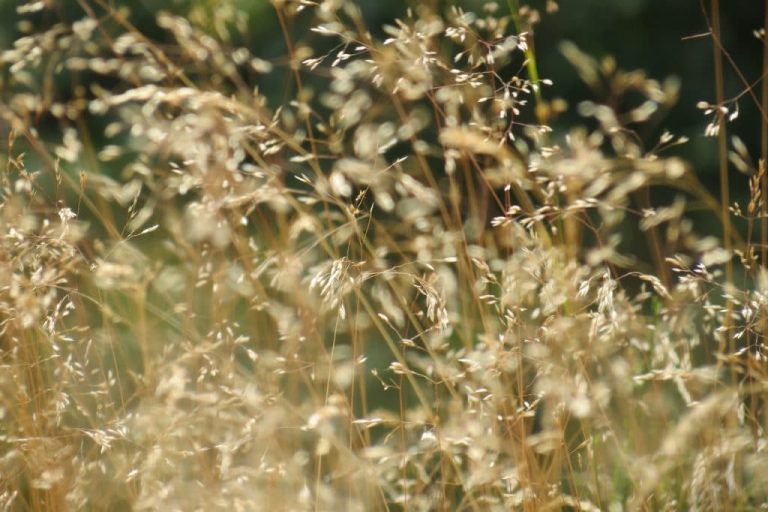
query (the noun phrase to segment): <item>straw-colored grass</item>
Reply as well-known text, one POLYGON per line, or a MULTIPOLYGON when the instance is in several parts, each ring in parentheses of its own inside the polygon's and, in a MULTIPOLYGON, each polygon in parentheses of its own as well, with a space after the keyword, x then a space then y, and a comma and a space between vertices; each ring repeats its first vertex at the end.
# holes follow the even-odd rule
MULTIPOLYGON (((189 12, 159 13, 153 31, 133 24, 128 3, 79 0, 82 19, 45 26, 50 2, 31 2, 18 8, 23 36, 0 55, 0 134, 4 139, 0 208, 0 506, 8 510, 526 510, 763 510, 768 502, 768 469, 765 401, 768 384, 763 336, 768 325, 768 274, 765 270, 765 142, 756 166, 736 138, 730 160, 750 175, 750 203, 732 206, 728 195, 725 128, 730 112, 723 99, 721 50, 716 50, 717 93, 701 103, 722 151, 723 195, 711 194, 674 150, 685 139, 668 133, 648 146, 633 130, 674 105, 680 83, 622 70, 612 59, 595 60, 568 42, 535 40, 537 47, 557 43, 581 77, 612 95, 592 102, 569 98, 593 128, 554 133, 550 126, 568 105, 554 98, 558 86, 539 76, 532 33, 541 14, 514 0, 471 13, 454 6, 440 12, 418 2, 390 27, 369 27, 354 0, 273 0, 269 12, 285 36, 285 58, 268 59, 237 44, 249 23, 234 1, 193 2, 189 12), (692 208, 709 210, 720 225, 695 228, 688 216, 692 208), (677 191, 677 199, 660 208, 649 200, 662 187, 677 191), (265 93, 270 75, 284 81, 279 96, 265 93), (640 101, 627 111, 614 110, 626 94, 640 101), (740 232, 731 217, 745 218, 749 232, 740 232)), ((711 2, 712 37, 719 49, 717 1, 711 2)))

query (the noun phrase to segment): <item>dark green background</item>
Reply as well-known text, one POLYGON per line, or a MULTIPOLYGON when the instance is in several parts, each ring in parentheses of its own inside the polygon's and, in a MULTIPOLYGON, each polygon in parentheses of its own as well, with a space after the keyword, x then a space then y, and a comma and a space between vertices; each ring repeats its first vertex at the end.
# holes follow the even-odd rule
MULTIPOLYGON (((577 102, 586 99, 599 100, 580 81, 574 70, 560 54, 557 46, 561 40, 570 40, 595 58, 613 54, 622 70, 643 69, 653 78, 661 80, 670 75, 680 77, 682 84, 680 101, 654 130, 641 133, 650 147, 663 129, 689 137, 691 142, 673 151, 694 165, 703 182, 716 193, 718 188, 716 139, 703 137, 707 120, 696 106, 699 100, 715 101, 711 40, 707 37, 684 39, 708 31, 701 6, 709 7, 709 1, 689 0, 561 0, 559 12, 545 16, 536 29, 536 47, 541 77, 554 80, 554 86, 545 90, 545 96, 560 96, 568 101, 571 109, 554 125, 560 137, 568 128, 583 122, 575 113, 577 102)), ((761 75, 762 43, 751 33, 763 25, 764 8, 760 0, 727 0, 721 2, 722 38, 725 46, 749 82, 755 82, 761 75)), ((246 45, 257 55, 267 59, 286 56, 284 40, 271 4, 266 0, 238 0, 235 4, 249 13, 248 31, 242 39, 232 43, 246 45)), ((154 24, 155 14, 163 8, 183 14, 194 4, 214 11, 220 3, 210 0, 126 0, 108 2, 113 6, 130 7, 132 21, 145 33, 159 39, 168 37, 154 24)), ((760 156, 760 113, 749 96, 745 94, 740 101, 740 117, 728 127, 728 135, 737 134, 743 139, 755 161, 760 156)), ((431 4, 443 9, 452 3, 446 0, 419 2, 412 0, 358 0, 372 30, 402 15, 408 5, 431 4)), ((53 8, 30 18, 41 28, 63 20, 74 20, 85 16, 82 7, 74 0, 59 0, 53 8)), ((19 18, 15 11, 18 1, 0 0, 0 48, 8 48, 19 35, 15 26, 19 18)), ((285 95, 288 80, 277 75, 259 85, 278 104, 285 95)), ((744 87, 726 61, 726 97, 733 97, 744 91, 744 87)), ((746 193, 747 179, 732 169, 731 194, 736 199, 746 193)), ((481 11, 484 0, 466 0, 458 2, 468 10, 481 11)), ((521 1, 543 11, 544 0, 521 1)), ((67 97, 67 83, 61 83, 61 96, 67 97)), ((306 30, 299 19, 294 27, 298 31, 306 30)), ((5 102, 10 91, 0 91, 5 102)), ((501 10, 506 9, 506 2, 499 2, 501 10)))

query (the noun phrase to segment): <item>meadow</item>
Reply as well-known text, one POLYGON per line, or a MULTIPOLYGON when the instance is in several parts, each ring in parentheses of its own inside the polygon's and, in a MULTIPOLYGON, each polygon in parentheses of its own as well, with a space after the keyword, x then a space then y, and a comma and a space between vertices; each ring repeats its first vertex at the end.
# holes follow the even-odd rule
MULTIPOLYGON (((750 148, 728 129, 740 111, 725 95, 722 81, 733 61, 720 43, 719 2, 712 0, 704 11, 716 74, 701 79, 701 130, 717 150, 720 188, 713 191, 678 151, 688 139, 662 129, 652 142, 637 134, 676 106, 681 82, 624 68, 615 58, 590 55, 571 42, 535 39, 536 27, 559 8, 557 2, 491 2, 470 8, 459 2, 403 2, 402 18, 372 28, 354 0, 273 0, 265 7, 279 24, 287 53, 271 57, 236 43, 250 21, 236 0, 184 2, 154 14, 152 26, 135 25, 130 2, 76 0, 77 19, 59 20, 54 2, 30 1, 16 8, 21 35, 0 57, 0 510, 201 510, 498 511, 765 510, 768 506, 768 370, 764 338, 768 325, 768 176, 768 80, 744 83, 740 105, 760 112, 761 148, 750 148), (536 48, 555 44, 587 87, 603 93, 601 98, 563 98, 538 65, 536 48), (562 130, 556 120, 567 112, 580 114, 582 123, 562 130), (747 187, 731 190, 734 172, 747 187)), ((756 19, 755 36, 767 50, 762 22, 756 19)))

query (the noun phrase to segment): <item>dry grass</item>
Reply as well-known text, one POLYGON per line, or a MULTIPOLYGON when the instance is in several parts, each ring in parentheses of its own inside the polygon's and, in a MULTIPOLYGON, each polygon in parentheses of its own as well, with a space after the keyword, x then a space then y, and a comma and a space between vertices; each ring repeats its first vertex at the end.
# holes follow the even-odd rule
MULTIPOLYGON (((272 1, 289 48, 285 59, 266 61, 231 43, 230 35, 246 27, 233 2, 199 3, 186 18, 160 12, 157 20, 166 40, 155 41, 132 25, 127 10, 107 8, 107 2, 82 0, 83 20, 40 28, 27 21, 26 35, 1 55, 0 131, 5 140, 0 207, 0 504, 6 510, 759 510, 768 502, 768 469, 765 400, 768 382, 763 341, 768 319, 768 277, 751 230, 765 230, 765 164, 753 167, 738 140, 731 160, 752 175, 748 206, 720 204, 670 148, 685 141, 667 132, 651 150, 642 145, 632 129, 674 104, 679 84, 620 70, 612 59, 594 60, 566 42, 561 49, 588 84, 609 84, 614 97, 577 106, 596 128, 555 135, 548 126, 567 105, 546 99, 549 82, 526 79, 537 74, 530 34, 539 14, 524 8, 513 16, 494 3, 477 13, 419 7, 373 39, 354 1, 272 1), (708 208, 727 228, 698 235, 687 217, 691 205, 708 208), (290 81, 278 104, 254 87, 270 72, 290 81), (679 190, 676 201, 653 208, 648 198, 660 186, 679 190), (612 109, 627 93, 642 100, 627 112, 612 109), (627 251, 621 237, 645 238, 647 249, 627 251), (729 228, 731 215, 747 218, 747 236, 729 228), (74 83, 68 97, 58 97, 53 82, 74 83), (295 36, 306 22, 313 31, 295 36)), ((727 107, 703 103, 714 136, 727 120, 727 107)), ((18 9, 31 19, 46 4, 35 1, 18 9)))

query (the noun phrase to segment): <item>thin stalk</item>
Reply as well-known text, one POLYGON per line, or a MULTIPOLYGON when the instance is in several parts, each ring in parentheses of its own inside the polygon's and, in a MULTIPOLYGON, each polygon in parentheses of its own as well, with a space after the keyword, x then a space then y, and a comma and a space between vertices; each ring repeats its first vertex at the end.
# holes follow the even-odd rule
MULTIPOLYGON (((760 185, 762 193, 761 218, 761 264, 764 266, 768 265, 768 208, 765 203, 768 198, 768 176, 763 174, 760 185)), ((768 112, 768 78, 765 77, 768 72, 768 0, 765 0, 765 7, 763 45, 762 82, 762 112, 768 112)), ((768 119, 763 115, 761 121, 761 154, 762 166, 768 161, 768 119)))
MULTIPOLYGON (((723 238, 724 248, 728 253, 732 253, 732 228, 729 210, 730 199, 729 192, 726 135, 727 135, 725 113, 719 109, 717 113, 719 126, 718 137, 719 168, 720 182, 720 198, 721 218, 723 225, 723 238)), ((719 108, 724 102, 724 88, 721 37, 719 0, 711 0, 713 47, 716 101, 719 108)), ((730 330, 733 305, 732 301, 728 298, 726 308, 727 314, 725 324, 730 353, 734 351, 732 334, 730 330)), ((733 266, 732 259, 729 259, 725 266, 726 282, 733 284, 733 266)))
MULTIPOLYGON (((529 77, 532 83, 536 105, 535 111, 538 123, 545 124, 542 106, 543 102, 540 87, 540 82, 535 51, 533 33, 530 29, 530 33, 526 39, 527 44, 525 49, 526 67, 529 77)), ((519 15, 520 8, 518 0, 507 0, 507 2, 515 29, 517 33, 528 32, 523 30, 522 21, 519 15)))
MULTIPOLYGON (((764 1, 764 9, 763 57, 762 68, 762 93, 761 102, 762 106, 761 119, 761 154, 759 164, 761 198, 760 215, 760 263, 763 267, 768 266, 768 208, 765 203, 768 196, 768 178, 765 171, 765 166, 768 161, 768 118, 765 114, 768 110, 768 79, 766 75, 768 71, 768 0, 764 1)), ((757 412, 759 404, 759 396, 751 393, 749 401, 751 410, 754 417, 752 424, 752 432, 756 445, 759 439, 760 420, 757 412)), ((760 342, 764 342, 768 333, 768 327, 763 327, 762 332, 755 337, 754 344, 756 348, 760 342)))
MULTIPOLYGON (((517 33, 530 32, 526 38, 526 48, 524 52, 526 60, 526 69, 533 88, 535 104, 534 112, 537 122, 541 125, 545 125, 548 121, 541 90, 541 83, 538 70, 532 26, 524 27, 529 30, 523 30, 523 24, 519 14, 520 9, 519 0, 507 0, 513 24, 517 33)), ((561 245, 565 245, 570 257, 575 257, 577 251, 579 236, 579 227, 571 218, 566 219, 558 218, 556 225, 557 230, 556 237, 561 245)), ((559 193, 555 193, 551 199, 556 207, 561 206, 561 198, 559 193)), ((549 239, 549 234, 545 233, 544 238, 549 239)))

